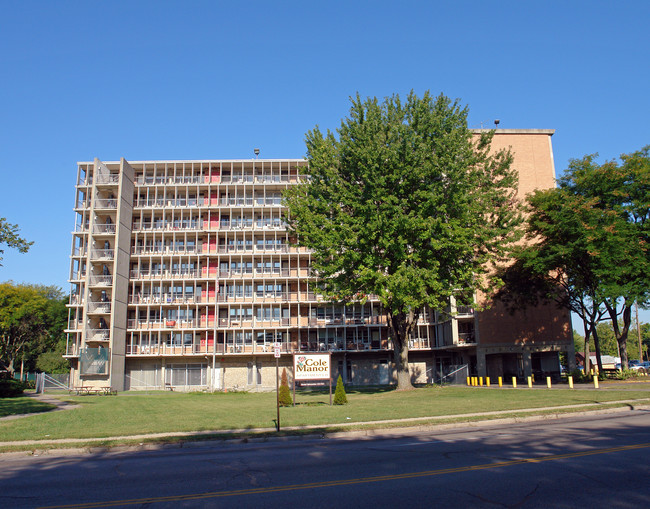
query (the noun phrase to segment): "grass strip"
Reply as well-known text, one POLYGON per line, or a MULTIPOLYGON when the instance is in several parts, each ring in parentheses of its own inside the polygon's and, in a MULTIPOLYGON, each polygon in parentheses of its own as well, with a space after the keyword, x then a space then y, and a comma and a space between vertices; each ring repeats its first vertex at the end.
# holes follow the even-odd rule
MULTIPOLYGON (((275 393, 217 393, 213 394, 157 392, 153 393, 131 392, 114 397, 98 396, 73 397, 62 393, 59 398, 81 406, 62 412, 53 412, 0 422, 0 442, 57 439, 74 439, 82 443, 84 439, 175 432, 188 433, 200 431, 265 428, 275 428, 275 393)), ((462 387, 428 387, 405 392, 384 389, 348 391, 348 406, 329 406, 329 394, 320 392, 298 393, 296 407, 281 408, 281 427, 319 426, 324 428, 349 425, 362 422, 424 417, 452 416, 476 412, 503 411, 516 411, 521 409, 580 404, 601 404, 615 401, 648 398, 650 393, 646 391, 612 390, 608 391, 556 389, 506 389, 462 387)))
POLYGON ((614 402, 577 408, 573 407, 551 410, 541 408, 537 411, 513 412, 489 415, 445 417, 403 422, 384 422, 362 423, 347 425, 328 425, 306 428, 293 429, 283 428, 279 433, 274 430, 228 431, 217 431, 199 434, 188 433, 187 435, 132 438, 127 437, 72 441, 64 443, 52 443, 22 444, 18 442, 12 445, 0 446, 0 453, 11 452, 29 452, 37 454, 60 449, 86 449, 89 453, 117 447, 132 447, 145 448, 169 445, 182 446, 186 443, 196 443, 212 441, 240 440, 244 442, 283 438, 320 437, 330 434, 345 432, 364 431, 368 432, 413 427, 436 427, 453 424, 467 424, 479 422, 493 422, 506 419, 519 419, 523 421, 540 417, 576 414, 594 410, 598 411, 631 407, 629 403, 614 402))

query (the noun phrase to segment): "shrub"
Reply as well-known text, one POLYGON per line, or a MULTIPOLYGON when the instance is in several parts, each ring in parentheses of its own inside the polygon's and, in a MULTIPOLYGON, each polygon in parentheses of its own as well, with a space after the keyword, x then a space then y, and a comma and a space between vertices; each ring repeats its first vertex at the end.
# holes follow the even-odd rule
POLYGON ((344 386, 341 375, 339 375, 337 381, 334 398, 333 403, 336 405, 343 405, 348 403, 347 398, 344 386))
POLYGON ((280 385, 279 392, 279 405, 285 407, 293 405, 293 401, 290 389, 288 383, 286 368, 283 368, 282 372, 280 385))
POLYGON ((21 395, 25 389, 25 384, 17 380, 11 379, 0 379, 0 397, 4 398, 7 397, 13 397, 21 395))

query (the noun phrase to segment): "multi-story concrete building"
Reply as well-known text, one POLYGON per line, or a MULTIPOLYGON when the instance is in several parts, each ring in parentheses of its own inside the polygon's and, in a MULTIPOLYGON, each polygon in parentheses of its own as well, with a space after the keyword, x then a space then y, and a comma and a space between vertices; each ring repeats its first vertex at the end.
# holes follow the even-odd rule
MULTIPOLYGON (((334 366, 350 384, 386 384, 392 381, 392 349, 385 318, 377 301, 343 306, 328 303, 310 290, 310 251, 293 245, 282 220, 281 191, 299 182, 306 166, 305 160, 103 161, 78 163, 70 279, 71 287, 67 356, 72 362, 72 385, 110 386, 118 390, 169 387, 219 389, 236 387, 247 390, 275 386, 273 343, 280 342, 284 353, 331 351, 334 366)), ((558 351, 573 353, 569 315, 554 308, 532 308, 524 318, 511 316, 498 306, 480 313, 451 303, 448 310, 424 311, 409 345, 414 381, 431 382, 462 364, 481 375, 524 375, 536 370, 558 372, 558 351)), ((550 130, 497 130, 494 147, 511 147, 520 174, 520 193, 555 185, 550 130)), ((290 356, 283 355, 282 365, 291 366, 290 356)))

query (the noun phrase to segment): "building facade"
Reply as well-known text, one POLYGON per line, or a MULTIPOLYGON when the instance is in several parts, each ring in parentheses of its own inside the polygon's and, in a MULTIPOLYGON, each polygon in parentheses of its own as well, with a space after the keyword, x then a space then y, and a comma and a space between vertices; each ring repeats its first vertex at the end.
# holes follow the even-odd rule
MULTIPOLYGON (((385 317, 377 300, 344 306, 328 303, 310 289, 310 251, 293 245, 283 222, 282 191, 302 180, 307 163, 303 160, 106 161, 78 162, 75 208, 76 220, 72 238, 67 358, 71 360, 71 385, 110 386, 118 390, 155 388, 260 390, 275 387, 274 343, 280 343, 283 354, 280 362, 290 370, 292 352, 332 352, 332 365, 349 384, 387 384, 393 381, 392 348, 385 317)), ((471 373, 494 376, 525 375, 537 370, 559 372, 558 352, 573 353, 569 315, 554 308, 534 308, 525 318, 510 315, 498 305, 479 313, 468 307, 457 307, 452 300, 447 310, 424 310, 410 342, 410 358, 414 382, 433 382, 467 364, 471 373)), ((512 148, 520 175, 520 193, 555 185, 550 131, 497 130, 494 146, 512 148)))

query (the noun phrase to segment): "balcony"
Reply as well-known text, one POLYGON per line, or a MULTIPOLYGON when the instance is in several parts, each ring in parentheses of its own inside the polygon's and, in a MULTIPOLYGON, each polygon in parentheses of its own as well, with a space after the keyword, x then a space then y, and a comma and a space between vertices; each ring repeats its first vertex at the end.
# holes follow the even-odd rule
POLYGON ((86 274, 86 272, 84 271, 76 271, 78 272, 74 272, 71 277, 71 280, 82 280, 85 278, 86 274))
POLYGON ((185 220, 183 221, 173 222, 169 221, 139 222, 134 222, 132 228, 133 231, 195 231, 204 229, 204 222, 200 220, 185 220))
POLYGON ((209 251, 205 251, 203 252, 230 253, 253 252, 262 253, 290 253, 307 252, 307 248, 289 245, 284 243, 267 243, 261 244, 222 245, 213 248, 209 251))
POLYGON ((206 300, 199 295, 193 296, 176 296, 165 294, 161 295, 147 294, 143 294, 139 295, 133 295, 129 296, 128 304, 133 304, 189 304, 200 303, 206 300))
POLYGON ((112 260, 114 257, 114 249, 91 249, 91 259, 96 260, 112 260))
POLYGON ((164 271, 160 270, 142 271, 137 270, 130 270, 130 279, 137 279, 147 280, 156 279, 190 279, 202 277, 200 271, 196 270, 168 270, 164 271))
POLYGON ((110 314, 111 310, 111 303, 107 302, 88 302, 88 314, 110 314))
POLYGON ((117 209, 117 200, 115 199, 96 199, 94 205, 95 209, 117 209))
POLYGON ((254 178, 252 174, 235 174, 231 176, 221 176, 221 183, 226 184, 251 184, 254 182, 254 178))
POLYGON ((458 344, 461 345, 475 344, 476 343, 475 336, 473 332, 469 333, 458 333, 458 344))
POLYGON ((127 322, 127 328, 131 330, 179 330, 196 328, 198 325, 198 320, 193 319, 187 320, 156 319, 152 320, 128 319, 127 322))
POLYGON ((132 246, 131 251, 131 255, 152 255, 175 254, 193 254, 198 253, 196 246, 132 246))
POLYGON ((95 224, 93 228, 93 233, 98 234, 115 234, 116 230, 116 225, 114 224, 95 224))
POLYGON ((202 184, 209 181, 209 175, 199 175, 170 177, 160 176, 147 176, 139 175, 135 180, 135 184, 140 186, 155 185, 166 185, 170 184, 174 185, 185 184, 202 184))
POLYGON ((142 200, 140 199, 136 200, 134 206, 138 208, 161 208, 165 207, 172 208, 192 208, 206 206, 210 204, 209 200, 206 200, 202 198, 181 198, 175 199, 158 198, 154 199, 148 199, 142 200))
POLYGON ((74 306, 81 305, 83 300, 81 296, 80 295, 76 295, 72 294, 74 295, 70 295, 69 305, 74 306))
POLYGON ((109 341, 110 337, 110 331, 107 329, 86 329, 86 342, 102 342, 109 341))
POLYGON ((97 174, 95 180, 97 185, 114 185, 119 183, 119 174, 97 174))
POLYGON ((107 286, 111 286, 113 279, 111 275, 91 275, 89 285, 95 287, 107 286))

